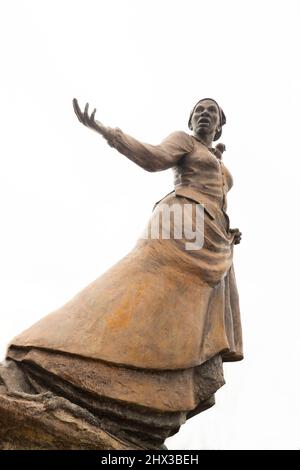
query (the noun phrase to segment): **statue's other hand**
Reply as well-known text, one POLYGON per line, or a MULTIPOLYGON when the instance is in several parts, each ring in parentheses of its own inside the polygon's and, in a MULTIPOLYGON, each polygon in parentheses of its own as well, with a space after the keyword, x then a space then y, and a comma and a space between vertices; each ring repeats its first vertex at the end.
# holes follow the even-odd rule
POLYGON ((242 236, 242 232, 237 228, 233 229, 230 229, 229 231, 230 233, 234 233, 234 237, 233 242, 235 244, 240 244, 242 236))
POLYGON ((221 143, 218 143, 215 148, 215 153, 218 159, 219 157, 220 161, 222 158, 222 154, 226 151, 226 147, 225 144, 221 143))
POLYGON ((79 121, 87 127, 99 133, 104 136, 105 136, 107 132, 107 128, 100 122, 96 120, 95 121, 96 107, 93 111, 89 116, 89 103, 86 103, 84 110, 84 112, 82 112, 80 107, 76 98, 74 98, 73 101, 73 105, 74 111, 79 121))

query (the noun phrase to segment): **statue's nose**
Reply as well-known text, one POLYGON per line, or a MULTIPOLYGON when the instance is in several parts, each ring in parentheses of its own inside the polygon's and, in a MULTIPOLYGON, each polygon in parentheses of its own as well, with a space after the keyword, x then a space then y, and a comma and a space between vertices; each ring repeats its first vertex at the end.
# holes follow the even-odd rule
POLYGON ((201 113, 201 117, 209 117, 209 112, 206 110, 201 113))

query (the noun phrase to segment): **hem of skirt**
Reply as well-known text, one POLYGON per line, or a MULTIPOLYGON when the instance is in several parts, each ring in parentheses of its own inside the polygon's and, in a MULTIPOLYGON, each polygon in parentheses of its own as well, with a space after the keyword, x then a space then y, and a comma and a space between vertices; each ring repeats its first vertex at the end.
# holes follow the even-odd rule
POLYGON ((158 368, 139 365, 139 366, 127 363, 121 363, 100 358, 101 357, 95 357, 85 356, 81 354, 78 354, 60 349, 56 349, 47 347, 37 346, 33 344, 27 345, 19 345, 12 343, 10 343, 7 349, 6 356, 7 360, 8 358, 15 359, 14 354, 10 355, 10 350, 19 350, 24 351, 33 348, 39 350, 52 352, 57 353, 62 353, 71 356, 90 360, 95 361, 99 361, 105 364, 114 366, 127 368, 135 370, 145 370, 150 372, 152 371, 156 372, 163 371, 168 371, 183 370, 200 366, 207 361, 219 353, 221 355, 223 362, 234 362, 241 361, 244 357, 242 353, 238 353, 230 351, 229 347, 214 351, 212 354, 196 362, 189 364, 182 365, 174 367, 163 367, 158 368))
POLYGON ((241 353, 228 353, 222 354, 221 352, 222 361, 225 362, 236 362, 240 361, 244 359, 244 355, 241 353))

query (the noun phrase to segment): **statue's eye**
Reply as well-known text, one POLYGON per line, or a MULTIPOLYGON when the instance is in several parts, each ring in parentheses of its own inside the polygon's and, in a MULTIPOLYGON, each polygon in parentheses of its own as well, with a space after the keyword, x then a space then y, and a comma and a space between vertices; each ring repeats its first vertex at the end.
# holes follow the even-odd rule
POLYGON ((207 109, 211 112, 213 112, 217 113, 217 110, 215 106, 211 106, 207 109))
POLYGON ((196 113, 201 112, 202 112, 204 108, 202 107, 204 106, 198 106, 195 110, 196 113))

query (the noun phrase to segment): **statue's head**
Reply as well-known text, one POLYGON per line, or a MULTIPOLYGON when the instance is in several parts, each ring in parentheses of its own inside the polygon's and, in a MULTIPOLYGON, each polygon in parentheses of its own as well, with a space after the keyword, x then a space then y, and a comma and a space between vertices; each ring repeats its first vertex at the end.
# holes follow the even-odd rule
POLYGON ((212 135, 214 141, 218 140, 222 133, 222 126, 226 123, 226 119, 225 115, 223 111, 216 101, 210 98, 205 98, 198 101, 192 110, 189 117, 188 126, 191 131, 200 137, 206 135, 212 135))

